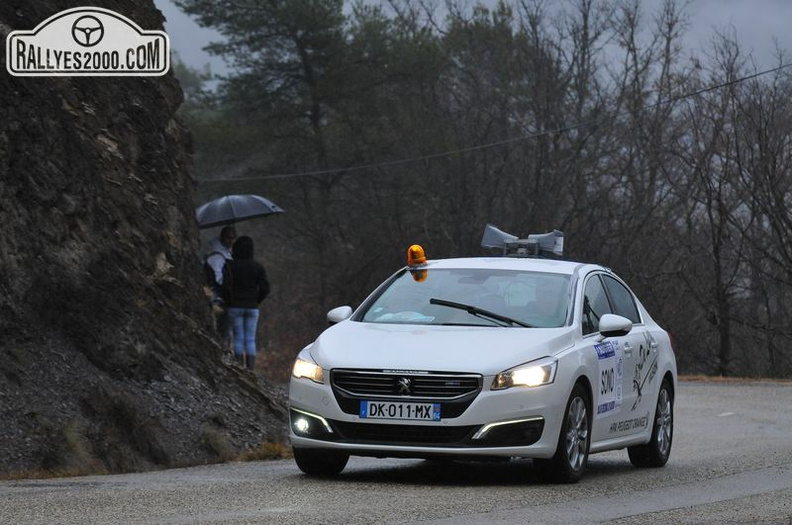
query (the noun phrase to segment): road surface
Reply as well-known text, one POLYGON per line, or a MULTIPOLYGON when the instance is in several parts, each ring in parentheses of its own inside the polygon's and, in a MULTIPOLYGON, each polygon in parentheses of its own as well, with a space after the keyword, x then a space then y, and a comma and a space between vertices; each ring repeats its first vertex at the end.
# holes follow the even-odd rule
POLYGON ((677 523, 765 523, 792 525, 792 383, 749 383, 681 382, 676 401, 676 426, 671 458, 666 468, 641 470, 631 467, 625 450, 591 456, 589 470, 581 482, 574 485, 542 485, 535 480, 530 460, 503 463, 445 464, 415 460, 352 458, 346 470, 335 480, 304 477, 291 460, 225 464, 138 474, 0 482, 0 524, 160 523, 165 524, 227 523, 329 524, 336 523, 419 523, 442 524, 477 523, 605 523, 622 524, 677 523))

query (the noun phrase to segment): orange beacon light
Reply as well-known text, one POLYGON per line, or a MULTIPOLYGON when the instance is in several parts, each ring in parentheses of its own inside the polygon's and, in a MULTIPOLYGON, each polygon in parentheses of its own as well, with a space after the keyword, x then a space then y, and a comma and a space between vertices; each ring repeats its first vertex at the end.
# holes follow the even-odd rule
POLYGON ((410 272, 413 278, 417 282, 422 282, 426 280, 428 272, 425 268, 427 261, 424 250, 421 245, 415 244, 408 248, 407 255, 407 263, 410 268, 410 272))
POLYGON ((407 255, 407 264, 411 267, 425 265, 427 261, 424 250, 421 246, 417 244, 413 244, 408 248, 407 255))

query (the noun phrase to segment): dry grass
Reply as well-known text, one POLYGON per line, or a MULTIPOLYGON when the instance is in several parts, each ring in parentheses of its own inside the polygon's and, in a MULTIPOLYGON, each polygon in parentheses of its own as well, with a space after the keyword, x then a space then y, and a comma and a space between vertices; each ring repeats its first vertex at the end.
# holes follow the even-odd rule
MULTIPOLYGON (((220 430, 208 425, 203 429, 202 436, 205 444, 217 453, 219 462, 237 461, 241 462, 289 459, 293 457, 291 447, 280 443, 264 442, 257 447, 246 451, 238 455, 234 454, 227 438, 220 430)), ((84 476, 89 475, 105 475, 110 473, 102 467, 88 472, 86 468, 59 468, 51 470, 22 471, 0 474, 0 481, 30 480, 84 476)), ((177 466, 186 468, 193 465, 185 464, 177 466)))
POLYGON ((64 425, 61 431, 63 441, 60 449, 60 456, 56 460, 59 467, 54 469, 55 476, 60 477, 104 473, 105 469, 101 461, 94 456, 90 442, 83 427, 73 421, 64 425))
POLYGON ((81 470, 75 470, 60 469, 56 470, 46 470, 22 471, 0 474, 0 480, 3 481, 26 480, 47 479, 69 477, 75 477, 94 474, 99 475, 107 474, 106 471, 91 473, 85 473, 81 470))
POLYGON ((208 424, 203 426, 201 433, 201 437, 203 442, 208 449, 215 454, 220 462, 224 462, 234 460, 236 456, 235 450, 228 437, 224 432, 214 425, 208 424))
POLYGON ((29 470, 0 474, 0 479, 5 480, 58 478, 108 474, 107 470, 101 461, 94 456, 91 445, 83 426, 75 422, 67 422, 63 426, 53 429, 53 439, 51 447, 42 458, 42 468, 38 470, 29 470))
POLYGON ((291 448, 288 446, 280 443, 264 442, 257 447, 244 452, 238 458, 239 461, 260 461, 284 459, 289 459, 293 457, 291 448))

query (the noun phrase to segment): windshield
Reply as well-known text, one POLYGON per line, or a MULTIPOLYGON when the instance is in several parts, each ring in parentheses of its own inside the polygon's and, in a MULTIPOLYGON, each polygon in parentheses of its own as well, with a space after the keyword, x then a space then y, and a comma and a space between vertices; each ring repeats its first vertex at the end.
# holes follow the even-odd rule
POLYGON ((426 279, 415 280, 409 271, 402 272, 367 308, 361 318, 362 322, 436 325, 501 326, 526 326, 543 328, 564 326, 567 316, 570 276, 562 274, 508 270, 478 269, 430 269, 426 271, 426 279), (491 317, 488 313, 498 314, 491 317))

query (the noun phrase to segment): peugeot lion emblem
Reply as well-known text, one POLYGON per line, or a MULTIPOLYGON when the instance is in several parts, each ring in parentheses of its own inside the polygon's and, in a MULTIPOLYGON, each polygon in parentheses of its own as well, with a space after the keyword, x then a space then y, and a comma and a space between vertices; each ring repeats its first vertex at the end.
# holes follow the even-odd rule
POLYGON ((396 383, 398 394, 403 395, 409 395, 411 392, 411 379, 404 377, 400 377, 396 383))

